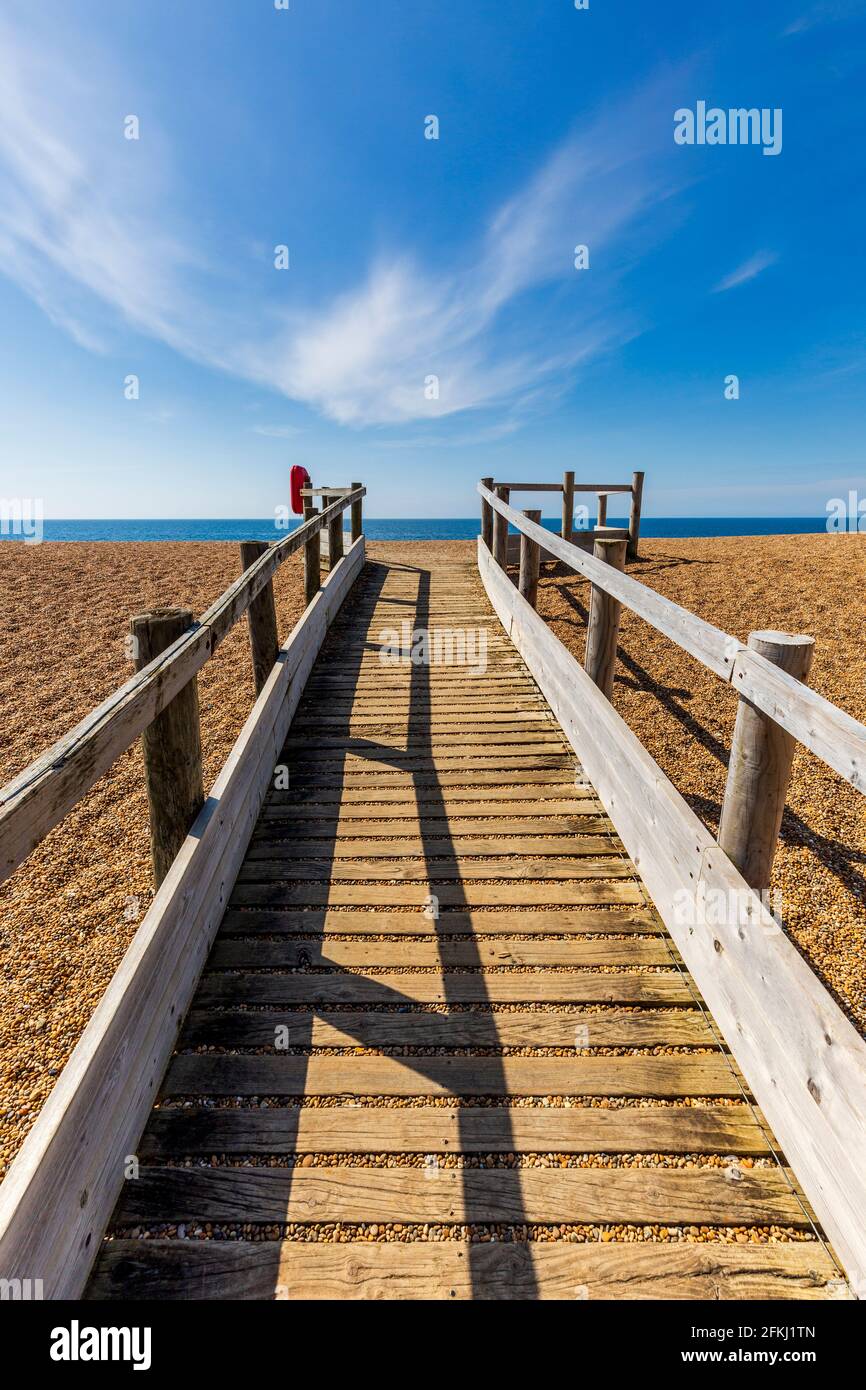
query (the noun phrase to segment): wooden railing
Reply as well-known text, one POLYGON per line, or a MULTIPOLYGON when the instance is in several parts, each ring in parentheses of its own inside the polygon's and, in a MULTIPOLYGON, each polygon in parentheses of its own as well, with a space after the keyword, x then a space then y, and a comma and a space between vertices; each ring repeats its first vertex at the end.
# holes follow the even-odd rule
MULTIPOLYGON (((562 483, 518 482, 500 482, 490 478, 483 479, 481 484, 507 504, 513 492, 562 493, 561 539, 588 546, 595 537, 602 534, 608 538, 626 540, 628 558, 637 559, 644 479, 644 471, 634 471, 631 483, 583 483, 576 481, 574 471, 565 471, 562 483), (574 530, 574 507, 576 493, 597 494, 597 523, 593 531, 574 530), (630 517, 627 529, 607 526, 607 509, 609 496, 628 493, 630 501, 630 517)), ((495 538, 494 513, 487 505, 482 504, 482 533, 489 550, 493 551, 495 538)), ((500 538, 500 545, 507 550, 507 524, 500 538)))
MULTIPOLYGON (((483 482, 477 487, 485 505, 516 528, 528 546, 545 549, 593 583, 591 611, 599 609, 601 595, 607 596, 607 621, 615 632, 622 604, 735 688, 742 699, 815 754, 861 792, 866 792, 866 726, 808 687, 798 675, 780 663, 795 660, 802 666, 805 652, 810 654, 814 639, 779 634, 753 633, 746 645, 617 568, 613 545, 604 538, 595 539, 596 553, 590 556, 554 535, 492 493, 483 482)), ((787 785, 770 793, 767 783, 753 785, 752 825, 765 818, 760 806, 771 807, 774 821, 787 785)), ((742 765, 750 750, 741 745, 749 730, 741 730, 732 753, 732 762, 738 769, 725 797, 731 813, 731 797, 740 800, 742 765)), ((744 840, 742 814, 737 812, 738 838, 744 840)), ((732 814, 722 818, 733 828, 732 814)), ((757 882, 751 885, 762 889, 767 883, 757 882)))
MULTIPOLYGON (((5 808, 4 866, 13 867, 129 743, 178 697, 238 618, 266 591, 279 564, 305 547, 308 598, 315 578, 315 591, 287 640, 278 647, 249 716, 229 756, 159 884, 153 902, 0 1188, 0 1278, 42 1280, 45 1298, 80 1298, 120 1191, 135 1175, 130 1165, 269 788, 305 683, 330 625, 363 566, 366 553, 359 508, 365 489, 355 486, 257 559, 203 617, 13 784, 5 808), (352 541, 344 555, 342 531, 331 552, 330 572, 319 585, 318 544, 321 527, 335 524, 348 506, 353 510, 352 541)), ((250 638, 262 656, 271 639, 259 623, 250 638)))
MULTIPOLYGON (((333 564, 342 552, 342 512, 353 509, 353 541, 361 531, 360 502, 367 491, 359 484, 310 515, 301 526, 265 550, 206 612, 67 734, 0 790, 0 882, 4 881, 126 749, 169 707, 213 654, 221 641, 248 610, 255 614, 250 633, 254 667, 260 675, 276 659, 276 633, 268 637, 268 625, 254 607, 263 597, 272 608, 272 578, 280 566, 291 556, 304 548, 307 603, 317 593, 320 584, 318 540, 321 529, 338 523, 339 543, 335 540, 330 556, 333 564)), ((176 827, 163 826, 160 834, 176 839, 176 827)), ((133 638, 142 636, 133 629, 133 638)))
POLYGON ((492 605, 550 705, 645 884, 696 985, 708 1005, 859 1296, 866 1297, 866 1044, 790 941, 755 888, 766 886, 782 810, 794 741, 799 740, 861 791, 866 789, 866 728, 774 662, 792 651, 803 669, 811 652, 812 639, 790 639, 784 634, 752 634, 766 645, 764 651, 746 645, 646 587, 603 558, 612 542, 597 538, 593 557, 544 530, 533 517, 516 511, 482 482, 479 487, 483 505, 521 534, 520 582, 515 584, 502 563, 503 547, 478 538, 478 567, 492 605), (623 604, 737 689, 741 697, 722 819, 726 843, 715 839, 611 705, 610 694, 620 609, 623 604), (592 581, 586 667, 575 659, 536 612, 531 577, 541 548, 592 581))

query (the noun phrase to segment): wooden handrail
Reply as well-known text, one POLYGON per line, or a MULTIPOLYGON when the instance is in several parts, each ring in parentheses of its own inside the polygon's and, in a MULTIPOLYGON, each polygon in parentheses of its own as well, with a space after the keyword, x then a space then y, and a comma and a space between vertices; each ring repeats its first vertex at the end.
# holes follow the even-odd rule
POLYGON ((367 494, 364 487, 347 492, 274 545, 244 572, 184 634, 91 712, 82 721, 0 790, 0 882, 4 881, 206 663, 226 635, 247 610, 284 561, 303 547, 309 537, 367 494))
POLYGON ((483 499, 521 533, 540 543, 544 549, 600 587, 711 670, 792 735, 860 792, 866 792, 866 726, 735 638, 624 573, 619 572, 537 524, 530 521, 479 483, 478 490, 483 499))

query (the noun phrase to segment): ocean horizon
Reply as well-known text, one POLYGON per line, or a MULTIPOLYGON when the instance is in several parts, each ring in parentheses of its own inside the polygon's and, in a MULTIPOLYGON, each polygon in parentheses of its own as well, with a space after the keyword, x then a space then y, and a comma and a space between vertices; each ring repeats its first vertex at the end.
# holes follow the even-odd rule
MULTIPOLYGON (((287 532, 271 519, 55 519, 43 521, 43 541, 88 542, 153 542, 275 540, 287 532)), ((826 532, 829 518, 825 517, 685 517, 663 518, 641 517, 640 536, 649 539, 672 539, 809 534, 826 532)), ((479 522, 476 518, 454 519, 364 519, 364 533, 370 541, 395 541, 473 540, 479 532, 479 522)), ((558 517, 542 518, 544 528, 559 532, 560 521, 558 517)), ((5 526, 0 533, 0 540, 23 540, 21 534, 8 534, 5 526)), ((628 526, 627 518, 607 518, 610 526, 628 526)), ((301 520, 293 518, 288 530, 294 530, 301 520)))

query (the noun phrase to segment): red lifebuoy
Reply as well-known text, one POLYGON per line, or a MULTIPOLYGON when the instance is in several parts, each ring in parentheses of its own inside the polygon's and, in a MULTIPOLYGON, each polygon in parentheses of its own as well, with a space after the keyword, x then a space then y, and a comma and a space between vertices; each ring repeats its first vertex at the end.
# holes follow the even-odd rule
POLYGON ((301 496, 301 490, 311 486, 311 479, 306 469, 301 465, 295 465, 291 466, 290 477, 290 489, 291 505, 293 513, 303 516, 304 506, 304 500, 301 496))

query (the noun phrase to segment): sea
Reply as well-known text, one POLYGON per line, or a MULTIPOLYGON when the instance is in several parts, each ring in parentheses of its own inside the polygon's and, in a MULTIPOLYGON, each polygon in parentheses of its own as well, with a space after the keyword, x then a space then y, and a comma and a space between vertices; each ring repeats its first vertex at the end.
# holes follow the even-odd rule
MULTIPOLYGON (((215 541, 234 542, 250 539, 275 540, 287 532, 277 528, 273 519, 46 519, 42 524, 44 541, 114 542, 153 541, 171 542, 192 541, 215 541)), ((641 518, 641 535, 646 538, 687 538, 808 534, 828 531, 827 515, 820 517, 709 517, 641 518)), ((370 541, 473 540, 480 531, 477 518, 453 519, 377 519, 364 517, 364 533, 370 541)), ((3 526, 0 530, 0 539, 21 540, 21 534, 10 534, 10 528, 3 526)), ((541 521, 551 531, 559 531, 560 519, 551 517, 541 521)), ((609 526, 627 526, 627 519, 608 517, 609 526)), ((287 529, 291 531, 301 522, 293 520, 287 529)))

